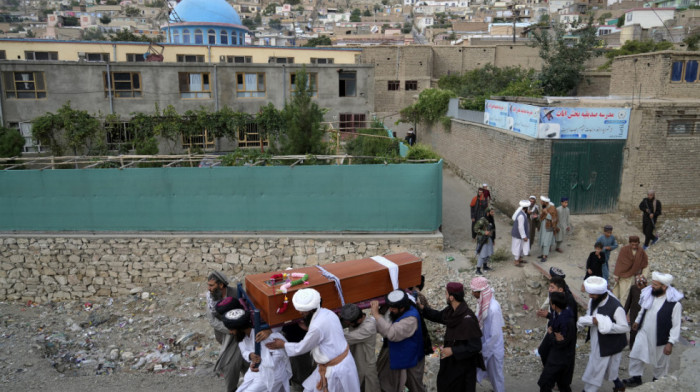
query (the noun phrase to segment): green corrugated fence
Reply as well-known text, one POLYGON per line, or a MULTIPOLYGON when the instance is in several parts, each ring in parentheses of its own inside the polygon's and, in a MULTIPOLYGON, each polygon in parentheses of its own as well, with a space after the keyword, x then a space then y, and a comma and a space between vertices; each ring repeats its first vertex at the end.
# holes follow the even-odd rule
POLYGON ((375 165, 182 168, 87 169, 75 170, 16 170, 0 171, 0 231, 215 231, 238 232, 432 232, 440 228, 442 213, 442 161, 436 163, 375 165))

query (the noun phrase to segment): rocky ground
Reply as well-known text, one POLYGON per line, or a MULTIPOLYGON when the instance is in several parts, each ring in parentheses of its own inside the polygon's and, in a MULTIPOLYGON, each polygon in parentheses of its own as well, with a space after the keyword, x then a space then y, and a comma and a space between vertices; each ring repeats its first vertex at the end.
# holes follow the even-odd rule
MULTIPOLYGON (((222 389, 223 382, 210 375, 219 349, 203 316, 205 282, 194 282, 183 286, 134 289, 130 295, 117 298, 98 298, 91 302, 34 303, 0 303, 0 391, 31 391, 35 390, 72 391, 157 390, 180 391, 222 389)), ((500 213, 497 217, 497 247, 504 258, 492 264, 496 269, 487 275, 504 310, 506 350, 505 368, 507 389, 515 391, 538 391, 536 382, 542 367, 539 359, 533 352, 543 336, 545 323, 534 315, 546 297, 546 280, 533 264, 541 264, 533 256, 525 268, 514 267, 508 253, 510 218, 500 213)), ((700 234, 699 219, 681 218, 660 221, 660 242, 649 249, 650 267, 672 273, 676 278, 675 284, 685 295, 681 344, 673 350, 672 376, 640 387, 636 391, 664 390, 695 391, 699 376, 696 371, 700 355, 694 345, 700 334, 700 288, 697 271, 700 234)), ((474 191, 446 170, 445 175, 444 231, 446 247, 445 252, 427 252, 420 254, 425 260, 426 286, 425 293, 432 304, 440 307, 444 302, 444 284, 455 279, 467 284, 473 276, 473 243, 468 233, 466 199, 474 191)), ((604 223, 613 223, 618 240, 640 232, 639 222, 631 222, 618 214, 573 217, 574 231, 567 241, 564 254, 553 254, 543 268, 555 265, 567 271, 567 280, 575 292, 580 288, 585 260, 604 223)), ((582 390, 581 375, 586 364, 589 348, 580 333, 573 390, 582 390)), ((426 383, 433 390, 438 358, 427 358, 426 383)), ((443 331, 439 326, 430 325, 437 344, 443 331)), ((625 357, 620 374, 627 378, 625 357)), ((486 383, 479 391, 491 391, 490 386, 486 383)), ((470 306, 475 307, 475 301, 470 298, 470 306)), ((611 389, 611 384, 601 390, 611 389)))

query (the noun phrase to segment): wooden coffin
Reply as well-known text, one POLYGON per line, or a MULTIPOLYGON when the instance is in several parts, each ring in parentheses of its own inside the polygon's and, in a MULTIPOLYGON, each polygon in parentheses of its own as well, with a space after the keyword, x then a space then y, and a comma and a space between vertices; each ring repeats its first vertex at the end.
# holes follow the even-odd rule
MULTIPOLYGON (((334 283, 322 275, 316 267, 306 267, 285 271, 272 271, 267 273, 245 276, 245 289, 255 306, 260 310, 262 319, 270 325, 276 325, 302 317, 293 307, 292 298, 296 291, 303 288, 315 288, 321 295, 323 307, 331 309, 340 308, 342 305, 334 283), (285 295, 278 290, 282 282, 271 287, 270 279, 272 275, 285 272, 287 273, 296 272, 309 274, 308 285, 301 284, 291 287, 288 291, 287 296, 289 303, 286 311, 281 314, 276 313, 277 309, 283 305, 285 295)), ((355 303, 386 295, 393 290, 388 269, 370 258, 361 259, 323 265, 322 267, 339 278, 346 303, 355 303)), ((399 288, 407 288, 420 284, 422 269, 422 259, 407 252, 383 256, 399 266, 399 288)))

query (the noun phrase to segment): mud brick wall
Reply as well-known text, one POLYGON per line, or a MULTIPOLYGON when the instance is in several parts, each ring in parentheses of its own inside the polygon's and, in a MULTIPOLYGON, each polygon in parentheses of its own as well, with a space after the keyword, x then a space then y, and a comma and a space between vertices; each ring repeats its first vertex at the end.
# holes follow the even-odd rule
POLYGON ((33 301, 40 302, 81 299, 128 294, 132 288, 188 282, 204 279, 210 270, 219 270, 231 277, 296 267, 316 265, 408 251, 423 256, 427 250, 442 250, 442 234, 427 235, 347 236, 312 237, 234 236, 123 236, 119 235, 107 236, 0 236, 0 301, 33 301))

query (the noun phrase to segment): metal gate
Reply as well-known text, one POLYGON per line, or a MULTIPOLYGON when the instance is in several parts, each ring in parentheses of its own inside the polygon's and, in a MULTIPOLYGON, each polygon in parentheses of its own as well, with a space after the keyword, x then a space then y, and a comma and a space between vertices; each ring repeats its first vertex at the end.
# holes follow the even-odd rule
POLYGON ((620 190, 623 156, 625 140, 575 141, 571 140, 553 141, 550 175, 549 196, 555 204, 559 205, 560 198, 565 196, 570 198, 569 207, 572 214, 588 214, 613 212, 616 208, 620 190))

